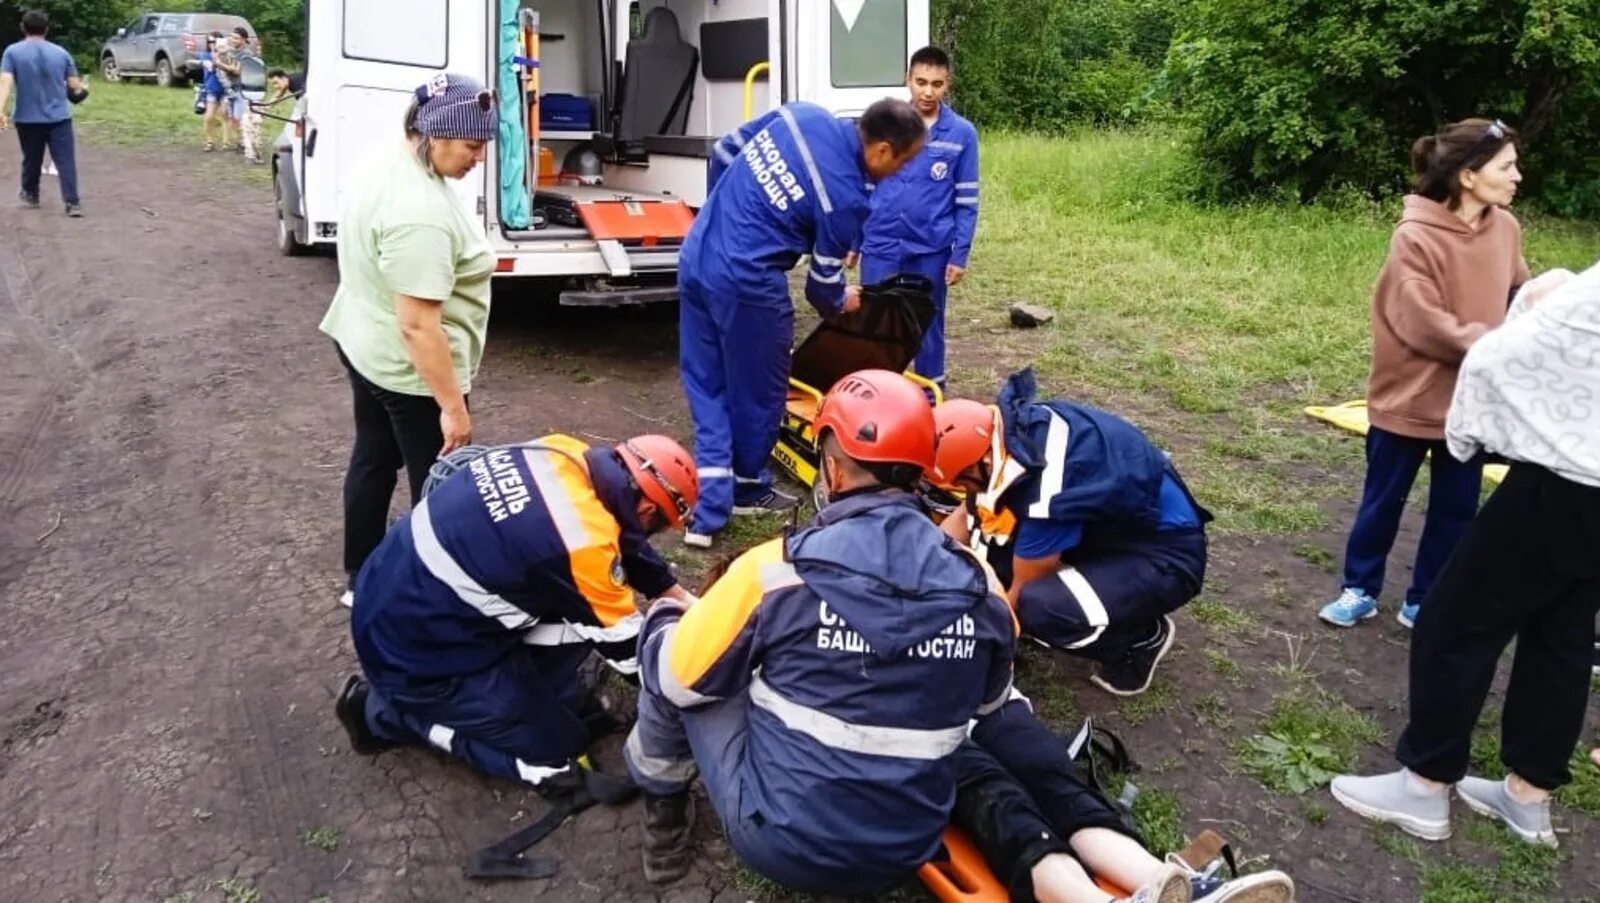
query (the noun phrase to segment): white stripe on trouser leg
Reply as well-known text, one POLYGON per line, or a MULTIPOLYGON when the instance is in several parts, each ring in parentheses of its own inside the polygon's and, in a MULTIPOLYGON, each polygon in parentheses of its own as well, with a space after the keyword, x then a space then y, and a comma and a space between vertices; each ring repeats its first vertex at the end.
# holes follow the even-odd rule
POLYGON ((429 727, 427 739, 434 746, 447 753, 452 752, 452 744, 455 733, 454 729, 444 725, 433 725, 429 727))
POLYGON ((672 784, 686 783, 694 779, 697 773, 697 766, 692 757, 682 760, 676 760, 653 757, 644 752, 638 729, 630 732, 625 743, 625 751, 629 762, 640 775, 651 780, 672 784))
POLYGON ((565 773, 571 769, 571 765, 564 765, 557 767, 536 766, 515 758, 513 758, 519 776, 523 781, 533 786, 537 786, 550 779, 565 773))
POLYGON ((1104 633, 1109 621, 1107 612, 1099 595, 1076 567, 1068 567, 1059 572, 1058 576, 1077 602, 1083 613, 1086 624, 1092 628, 1091 633, 1082 640, 1069 644, 1066 648, 1073 649, 1083 648, 1093 643, 1104 633))
POLYGON ((725 479, 734 477, 732 469, 728 467, 702 467, 697 469, 697 475, 701 480, 714 479, 725 479))

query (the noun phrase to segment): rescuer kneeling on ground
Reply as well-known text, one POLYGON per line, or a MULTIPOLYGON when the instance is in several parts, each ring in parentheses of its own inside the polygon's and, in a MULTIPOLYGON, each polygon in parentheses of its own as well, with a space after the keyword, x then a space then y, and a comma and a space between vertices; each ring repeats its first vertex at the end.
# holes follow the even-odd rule
POLYGON ((957 760, 970 720, 996 710, 1010 695, 1015 626, 998 586, 979 561, 939 532, 911 491, 934 456, 933 416, 921 390, 900 374, 865 370, 842 379, 825 398, 817 423, 830 502, 810 527, 748 550, 693 606, 665 598, 651 608, 641 633, 639 719, 624 749, 630 773, 646 794, 644 870, 651 881, 664 884, 684 876, 691 862, 691 781, 699 773, 732 847, 748 866, 780 883, 803 891, 869 895, 903 883, 937 850, 955 800, 957 760))
POLYGON ((463 449, 450 460, 459 469, 427 489, 421 502, 390 531, 362 568, 355 584, 351 631, 364 676, 349 677, 335 708, 357 753, 374 754, 396 744, 431 745, 496 776, 518 780, 544 793, 569 789, 582 777, 576 765, 606 717, 579 677, 583 661, 595 650, 625 673, 632 672, 639 625, 635 594, 690 601, 646 537, 682 523, 698 494, 694 462, 680 444, 664 436, 640 436, 612 448, 591 448, 569 436, 553 435, 520 445, 463 449))

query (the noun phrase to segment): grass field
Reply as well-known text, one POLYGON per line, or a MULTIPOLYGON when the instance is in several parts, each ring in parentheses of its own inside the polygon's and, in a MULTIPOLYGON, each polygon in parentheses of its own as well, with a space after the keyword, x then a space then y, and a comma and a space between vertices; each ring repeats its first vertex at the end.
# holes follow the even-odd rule
MULTIPOLYGON (((151 83, 136 81, 108 83, 95 79, 90 84, 91 98, 74 109, 75 122, 88 140, 125 147, 159 147, 179 151, 190 150, 199 158, 203 144, 201 136, 202 117, 193 112, 194 91, 192 86, 184 88, 161 88, 151 83)), ((270 185, 269 167, 250 166, 235 154, 229 162, 237 161, 241 177, 253 183, 270 185)), ((281 123, 265 119, 262 124, 262 141, 266 146, 281 127, 281 123)), ((204 157, 226 159, 230 156, 219 151, 204 157)))
MULTIPOLYGON (((981 225, 969 279, 952 293, 949 321, 952 384, 973 395, 991 392, 1012 362, 1033 360, 1046 391, 1088 400, 1127 414, 1170 450, 1232 547, 1280 548, 1285 564, 1332 583, 1339 563, 1322 533, 1343 528, 1329 518, 1333 503, 1353 504, 1361 479, 1360 443, 1307 420, 1300 408, 1361 397, 1367 368, 1369 294, 1400 204, 1350 200, 1323 206, 1200 207, 1183 201, 1186 165, 1176 133, 1084 132, 1065 139, 994 135, 984 138, 981 225), (1055 323, 1030 333, 1004 327, 1006 307, 1022 299, 1054 310, 1055 323)), ((1403 686, 1382 688, 1390 705, 1350 703, 1375 636, 1321 641, 1354 649, 1343 671, 1293 636, 1268 635, 1270 619, 1310 632, 1310 613, 1283 614, 1308 602, 1276 569, 1238 575, 1218 566, 1186 614, 1187 670, 1166 672, 1150 694, 1116 708, 1120 722, 1146 739, 1181 744, 1142 776, 1137 818, 1156 844, 1173 847, 1194 824, 1185 807, 1227 804, 1227 793, 1196 803, 1195 777, 1225 772, 1268 835, 1258 846, 1279 847, 1273 829, 1315 832, 1345 817, 1320 789, 1332 773, 1374 760, 1392 740, 1404 699, 1403 686), (1272 660, 1288 643, 1288 660, 1272 660)), ((1443 854, 1389 830, 1360 833, 1348 825, 1308 855, 1365 868, 1403 867, 1414 877, 1424 903, 1549 899, 1569 864, 1596 856, 1594 831, 1567 839, 1560 854, 1526 848, 1492 825, 1473 825, 1443 854)), ((190 110, 191 92, 98 83, 78 116, 90 141, 199 153, 199 120, 190 110)), ((1587 267, 1600 257, 1600 225, 1550 220, 1520 208, 1532 269, 1587 267)), ((1079 715, 1081 683, 1064 678, 1050 655, 1028 646, 1017 673, 1041 713, 1060 727, 1079 715)), ((1600 771, 1575 760, 1576 782, 1561 794, 1562 806, 1600 819, 1600 771)), ((1496 724, 1487 719, 1473 752, 1476 770, 1498 772, 1496 724)), ((769 539, 780 523, 741 520, 723 548, 769 539)), ((763 899, 794 898, 741 871, 738 885, 763 899)), ((695 552, 672 551, 690 572, 705 563, 695 552)), ((265 178, 240 162, 243 178, 265 178)), ((1387 679, 1403 682, 1403 660, 1387 679)))
MULTIPOLYGON (((1349 450, 1328 431, 1305 429, 1301 407, 1361 397, 1366 376, 1370 293, 1399 205, 1354 202, 1338 208, 1271 205, 1211 210, 1182 202, 1185 165, 1175 134, 1088 132, 1063 142, 1024 136, 992 137, 984 143, 981 227, 970 280, 954 296, 951 321, 960 324, 963 310, 987 311, 1021 298, 1051 307, 1059 316, 1036 360, 1042 377, 1054 386, 1157 421, 1163 440, 1185 449, 1184 472, 1216 512, 1223 532, 1289 533, 1322 527, 1324 486, 1303 476, 1345 459, 1349 450)), ((1600 259, 1600 227, 1527 217, 1527 256, 1535 272, 1553 266, 1580 268, 1600 259)), ((968 361, 959 382, 994 381, 968 361)))

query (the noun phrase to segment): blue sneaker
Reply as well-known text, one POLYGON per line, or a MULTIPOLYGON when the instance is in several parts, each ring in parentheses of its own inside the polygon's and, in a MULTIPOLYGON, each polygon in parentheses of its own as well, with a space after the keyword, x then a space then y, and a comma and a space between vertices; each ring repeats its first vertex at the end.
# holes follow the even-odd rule
POLYGON ((1318 614, 1320 619, 1334 626, 1349 628, 1355 626, 1358 622, 1376 616, 1378 609, 1377 600, 1362 590, 1351 587, 1345 587, 1337 598, 1323 607, 1318 614))
POLYGON ((1410 629, 1414 627, 1415 621, 1420 611, 1420 603, 1412 602, 1404 603, 1397 614, 1397 620, 1405 628, 1410 629))

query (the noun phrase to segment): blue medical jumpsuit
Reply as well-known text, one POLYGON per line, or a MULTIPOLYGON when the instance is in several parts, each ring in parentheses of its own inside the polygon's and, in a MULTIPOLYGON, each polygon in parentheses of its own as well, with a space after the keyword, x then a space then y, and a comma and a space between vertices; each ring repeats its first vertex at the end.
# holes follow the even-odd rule
POLYGON ((937 120, 932 124, 924 149, 909 163, 874 188, 861 246, 861 281, 869 286, 902 272, 918 273, 932 280, 935 315, 912 367, 914 371, 943 387, 945 383, 945 317, 947 293, 945 270, 950 263, 966 269, 977 223, 979 176, 977 133, 972 124, 946 106, 941 106, 937 120))
POLYGON ((571 778, 574 758, 585 751, 592 739, 582 719, 579 668, 593 650, 624 672, 636 671, 635 646, 640 623, 634 593, 656 596, 676 584, 668 566, 650 546, 636 513, 639 493, 614 449, 591 449, 572 437, 551 435, 529 444, 492 448, 438 486, 393 527, 359 572, 354 589, 352 629, 355 650, 370 687, 365 715, 369 729, 379 738, 405 744, 434 746, 490 774, 539 787, 571 778))
POLYGON ((679 255, 680 370, 695 429, 694 453, 702 491, 690 525, 696 533, 713 534, 724 528, 736 504, 755 504, 770 492, 768 460, 775 445, 787 388, 795 319, 786 274, 803 254, 811 255, 804 296, 826 318, 840 313, 844 298, 843 257, 855 243, 869 206, 858 127, 811 103, 791 103, 757 118, 717 142, 710 164, 708 194, 679 255))
POLYGON ((978 539, 1003 582, 1011 582, 1011 558, 1060 559, 1058 575, 1027 583, 1017 599, 1017 617, 1024 633, 1053 647, 1102 662, 1114 662, 1156 631, 1161 617, 1191 601, 1202 588, 1207 558, 1205 526, 1213 518, 1191 495, 1171 460, 1136 427, 1109 412, 1059 399, 1040 401, 1031 369, 1011 375, 996 401, 1004 423, 1004 460, 996 465, 990 490, 973 498, 978 515, 978 539))

